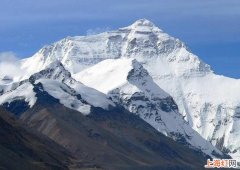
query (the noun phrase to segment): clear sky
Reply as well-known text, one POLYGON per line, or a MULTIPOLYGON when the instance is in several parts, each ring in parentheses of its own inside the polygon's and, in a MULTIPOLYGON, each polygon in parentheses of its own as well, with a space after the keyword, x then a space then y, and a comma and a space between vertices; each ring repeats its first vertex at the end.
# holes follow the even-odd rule
POLYGON ((101 32, 107 30, 111 30, 129 25, 136 20, 142 18, 149 19, 167 33, 182 40, 189 46, 193 53, 197 54, 201 59, 212 66, 213 70, 217 73, 236 78, 240 78, 240 0, 36 0, 1 0, 0 5, 0 53, 8 51, 14 52, 18 56, 22 58, 31 56, 44 45, 54 42, 67 36, 84 35, 94 32, 101 32))

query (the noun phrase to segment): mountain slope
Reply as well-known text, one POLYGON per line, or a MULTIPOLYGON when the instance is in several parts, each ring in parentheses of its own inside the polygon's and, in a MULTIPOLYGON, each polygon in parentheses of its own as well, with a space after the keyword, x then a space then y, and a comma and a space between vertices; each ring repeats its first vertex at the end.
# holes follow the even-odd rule
POLYGON ((17 120, 2 108, 0 108, 0 169, 13 169, 11 170, 18 169, 63 169, 67 169, 71 164, 71 159, 73 159, 69 152, 55 143, 51 141, 45 137, 38 135, 34 132, 27 129, 17 120))
POLYGON ((85 84, 98 90, 108 95, 116 104, 120 105, 141 118, 160 132, 178 141, 196 148, 209 155, 211 155, 213 151, 220 153, 208 142, 192 129, 190 125, 183 119, 182 115, 178 112, 178 108, 171 96, 170 96, 155 84, 147 72, 137 60, 126 59, 109 59, 101 62, 75 75, 75 78, 78 79, 85 84))
MULTIPOLYGON (((100 169, 197 169, 201 169, 207 157, 201 152, 211 155, 214 148, 201 138, 190 133, 194 133, 194 131, 183 126, 176 127, 172 130, 170 126, 163 127, 166 133, 171 133, 182 129, 189 130, 188 134, 179 133, 184 139, 189 135, 189 140, 197 142, 197 138, 201 143, 199 150, 190 148, 172 140, 161 134, 147 123, 135 115, 122 108, 119 103, 114 104, 106 95, 82 84, 72 78, 70 73, 65 69, 60 62, 54 62, 45 69, 32 75, 29 79, 3 87, 3 93, 0 98, 4 107, 15 114, 31 129, 36 130, 45 135, 66 149, 77 158, 71 168, 86 167, 100 169), (34 101, 31 106, 29 101, 34 101)), ((141 85, 143 79, 149 89, 146 88, 144 92, 160 102, 162 109, 166 109, 170 115, 165 117, 174 118, 172 110, 177 110, 176 106, 172 99, 154 83, 140 64, 135 60, 126 59, 123 61, 133 65, 125 65, 132 69, 137 69, 125 74, 130 82, 141 85), (140 79, 135 82, 135 78, 140 79)), ((184 121, 180 116, 175 115, 179 122, 177 122, 172 119, 174 123, 181 123, 180 120, 184 121)), ((177 137, 175 134, 170 137, 177 137)), ((169 125, 169 122, 165 122, 169 125)))
POLYGON ((19 79, 26 78, 44 68, 55 60, 60 60, 69 71, 74 74, 99 62, 106 59, 113 59, 125 57, 134 58, 141 62, 154 80, 161 88, 172 96, 178 105, 180 112, 195 130, 200 133, 203 137, 211 142, 220 149, 229 153, 236 158, 240 158, 239 117, 240 97, 240 80, 233 79, 214 74, 209 65, 202 61, 188 49, 184 43, 177 39, 172 37, 165 33, 148 20, 142 19, 127 27, 112 31, 96 35, 86 36, 68 37, 42 49, 32 57, 22 60, 22 69, 27 70, 27 73, 19 79))
POLYGON ((120 108, 109 111, 97 108, 91 111, 93 112, 86 116, 76 111, 66 108, 55 101, 52 97, 45 94, 42 97, 41 93, 36 104, 36 105, 21 115, 21 120, 27 123, 28 126, 39 131, 64 147, 76 156, 79 160, 79 164, 86 166, 107 169, 171 169, 200 169, 202 168, 206 158, 203 157, 201 153, 188 148, 162 135, 142 120, 125 110, 120 108))

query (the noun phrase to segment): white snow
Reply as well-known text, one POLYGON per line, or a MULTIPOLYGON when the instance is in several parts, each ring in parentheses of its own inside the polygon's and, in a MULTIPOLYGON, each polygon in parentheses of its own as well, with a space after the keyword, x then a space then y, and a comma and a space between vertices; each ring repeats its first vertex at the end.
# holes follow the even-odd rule
POLYGON ((100 107, 107 110, 111 107, 113 107, 115 106, 113 102, 110 100, 106 98, 108 97, 104 94, 92 88, 88 87, 72 78, 71 75, 63 66, 59 61, 57 61, 52 63, 46 68, 46 69, 41 72, 34 74, 34 77, 38 79, 42 79, 40 78, 46 79, 50 79, 58 81, 74 89, 77 93, 81 95, 82 99, 84 100, 91 105, 95 107, 100 107))
POLYGON ((59 99, 60 103, 67 107, 78 111, 85 115, 89 114, 91 110, 91 106, 87 104, 82 103, 81 101, 77 99, 77 93, 70 88, 64 84, 55 80, 45 79, 41 79, 36 82, 37 83, 42 83, 44 90, 50 94, 52 96, 57 99, 59 99))
POLYGON ((93 67, 91 67, 82 72, 80 72, 77 74, 73 75, 74 78, 80 81, 90 87, 92 87, 106 94, 111 90, 123 85, 127 82, 127 76, 129 72, 132 68, 132 60, 130 59, 126 59, 114 60, 108 59, 110 60, 105 60, 100 63, 102 64, 98 64, 93 67))
POLYGON ((23 100, 28 103, 31 108, 34 104, 35 104, 36 100, 35 94, 33 90, 33 86, 29 83, 24 83, 26 84, 21 85, 14 90, 12 91, 8 91, 2 95, 0 97, 0 105, 5 103, 9 103, 15 100, 23 100))
POLYGON ((108 99, 106 95, 102 93, 101 92, 94 89, 86 86, 80 83, 75 83, 70 85, 70 87, 72 87, 77 92, 81 95, 82 99, 89 103, 90 104, 95 107, 99 107, 103 109, 108 110, 112 107, 115 107, 115 105, 112 101, 108 99))

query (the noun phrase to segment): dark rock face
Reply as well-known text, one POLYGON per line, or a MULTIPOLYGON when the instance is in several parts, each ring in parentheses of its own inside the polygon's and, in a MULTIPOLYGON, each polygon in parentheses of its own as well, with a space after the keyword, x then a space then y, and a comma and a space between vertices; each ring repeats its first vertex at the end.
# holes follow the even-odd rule
MULTIPOLYGON (((23 113, 29 109, 30 109, 29 103, 24 100, 26 99, 18 99, 11 101, 12 102, 2 104, 3 107, 8 111, 15 114, 18 117, 20 117, 22 113, 23 113)), ((45 92, 41 83, 37 83, 39 84, 31 84, 34 86, 33 91, 36 93, 37 101, 42 102, 43 102, 49 105, 57 103, 59 103, 59 100, 54 98, 55 97, 50 96, 46 91, 45 92)))
POLYGON ((39 133, 35 131, 29 130, 25 128, 23 124, 14 118, 11 114, 12 113, 6 112, 4 108, 0 108, 0 169, 7 170, 14 170, 33 169, 40 170, 47 169, 58 170, 56 169, 63 170, 67 169, 71 164, 70 159, 73 159, 69 152, 54 142, 43 136, 39 133))
POLYGON ((14 113, 18 118, 21 114, 22 113, 28 110, 30 107, 28 103, 29 102, 27 102, 23 99, 17 99, 19 100, 15 100, 9 103, 4 103, 2 106, 7 110, 12 113, 14 113))
POLYGON ((105 169, 178 169, 195 169, 203 166, 205 162, 205 158, 202 154, 188 148, 179 144, 159 133, 153 128, 137 116, 129 112, 122 108, 116 108, 110 111, 106 111, 100 108, 93 108, 90 115, 85 116, 78 112, 67 108, 57 103, 51 106, 37 102, 37 104, 22 115, 21 119, 30 127, 37 130, 59 144, 64 147, 82 161, 83 165, 97 165, 97 167, 105 169))
POLYGON ((178 107, 174 101, 172 97, 168 97, 164 99, 159 100, 161 101, 160 104, 161 110, 162 110, 166 112, 174 111, 178 111, 178 107))
POLYGON ((59 100, 55 98, 50 95, 45 91, 44 91, 43 87, 41 83, 37 83, 39 84, 33 84, 34 88, 33 89, 36 94, 37 100, 37 102, 43 103, 42 102, 49 105, 59 103, 59 100))

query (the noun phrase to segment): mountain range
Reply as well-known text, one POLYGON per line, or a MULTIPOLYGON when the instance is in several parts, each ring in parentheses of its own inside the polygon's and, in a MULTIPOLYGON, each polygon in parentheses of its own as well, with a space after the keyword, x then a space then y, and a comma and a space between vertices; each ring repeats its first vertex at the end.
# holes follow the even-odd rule
MULTIPOLYGON (((103 168, 123 168, 136 169, 140 167, 159 168, 177 167, 177 164, 169 164, 164 167, 160 160, 166 157, 180 159, 172 151, 179 152, 183 151, 194 153, 199 157, 226 158, 230 156, 236 159, 240 158, 239 122, 240 118, 240 95, 238 91, 240 84, 239 80, 214 74, 210 67, 196 56, 190 50, 183 42, 165 33, 151 22, 145 19, 140 19, 131 25, 114 31, 110 31, 96 35, 69 37, 44 47, 31 57, 21 60, 19 64, 24 74, 12 77, 5 75, 0 82, 0 103, 5 109, 14 114, 18 120, 24 122, 25 126, 45 136, 69 152, 85 161, 103 168), (126 167, 120 167, 119 162, 126 163, 126 167), (111 163, 103 164, 108 159, 111 163), (164 149, 165 143, 167 148, 166 153, 164 149), (132 152, 130 156, 125 156, 132 152)), ((184 157, 183 163, 179 162, 182 168, 193 168, 184 157)))

